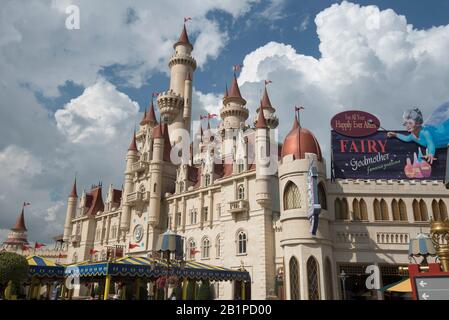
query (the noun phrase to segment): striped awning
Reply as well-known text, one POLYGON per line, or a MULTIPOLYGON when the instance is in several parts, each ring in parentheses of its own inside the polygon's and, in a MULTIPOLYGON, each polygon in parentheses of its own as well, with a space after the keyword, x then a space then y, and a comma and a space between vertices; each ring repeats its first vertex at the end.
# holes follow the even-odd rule
POLYGON ((158 277, 168 275, 175 275, 184 278, 200 280, 212 280, 216 281, 239 280, 249 281, 250 277, 248 271, 243 271, 228 269, 223 267, 208 265, 203 263, 191 261, 185 263, 183 267, 178 264, 174 263, 169 266, 164 262, 150 258, 144 257, 139 257, 127 256, 112 262, 95 263, 84 265, 72 265, 67 267, 65 271, 65 275, 78 275, 82 277, 103 276, 109 275, 113 276, 136 277, 158 277))
POLYGON ((27 261, 29 266, 29 276, 46 277, 60 277, 64 275, 64 266, 61 265, 51 260, 47 259, 35 255, 27 257, 27 261))

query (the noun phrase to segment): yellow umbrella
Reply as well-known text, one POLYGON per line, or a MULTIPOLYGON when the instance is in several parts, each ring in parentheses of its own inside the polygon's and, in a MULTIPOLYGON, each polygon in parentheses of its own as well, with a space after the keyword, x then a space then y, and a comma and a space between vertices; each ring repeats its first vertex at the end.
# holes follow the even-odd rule
POLYGON ((411 282, 409 278, 406 279, 394 285, 387 289, 385 290, 388 292, 401 292, 403 293, 412 292, 411 282))

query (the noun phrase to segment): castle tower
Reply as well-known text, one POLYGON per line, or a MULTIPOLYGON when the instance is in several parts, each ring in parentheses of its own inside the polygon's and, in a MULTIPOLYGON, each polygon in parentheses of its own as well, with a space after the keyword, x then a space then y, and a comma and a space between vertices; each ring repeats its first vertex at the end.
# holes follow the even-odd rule
POLYGON ((249 113, 248 109, 245 107, 246 101, 241 95, 237 80, 235 73, 234 74, 231 88, 228 93, 227 87, 223 99, 223 105, 220 111, 220 116, 223 122, 222 129, 226 130, 231 129, 239 129, 245 122, 248 117, 249 113))
MULTIPOLYGON (((275 114, 276 109, 272 106, 268 93, 267 88, 267 84, 265 84, 264 91, 261 101, 261 106, 263 107, 264 113, 264 117, 265 117, 268 128, 273 129, 277 128, 279 121, 276 115, 275 114)), ((257 124, 258 116, 256 116, 254 120, 254 125, 257 126, 257 124)), ((259 113, 260 108, 257 108, 256 112, 259 113)))
POLYGON ((123 194, 123 198, 122 215, 120 225, 120 229, 124 234, 129 230, 131 214, 131 207, 127 200, 128 195, 133 192, 133 171, 132 167, 134 163, 138 161, 138 152, 136 142, 136 136, 134 132, 130 146, 129 146, 126 158, 125 181, 123 194))
POLYGON ((324 160, 322 156, 319 144, 312 132, 301 127, 297 117, 294 118, 293 127, 284 140, 281 153, 281 160, 279 167, 280 219, 282 230, 280 236, 280 243, 285 259, 286 299, 325 299, 325 282, 318 279, 325 279, 323 272, 324 263, 332 260, 332 244, 329 229, 328 214, 326 210, 321 210, 317 200, 322 203, 323 199, 326 169, 324 160), (312 227, 317 220, 319 222, 315 236, 312 231, 312 227), (299 281, 301 287, 290 285, 290 281, 299 281), (321 188, 323 192, 318 192, 321 188))
POLYGON ((15 250, 21 250, 23 245, 28 244, 27 237, 27 229, 25 225, 24 210, 25 204, 24 204, 14 226, 12 227, 7 239, 4 241, 2 246, 5 248, 11 248, 15 250))
POLYGON ((67 204, 67 208, 65 222, 64 226, 63 241, 67 243, 69 242, 71 234, 72 234, 72 220, 75 216, 76 212, 77 202, 78 197, 77 195, 76 178, 75 180, 72 189, 72 190, 68 197, 67 204))
POLYGON ((168 122, 172 141, 178 141, 181 135, 175 131, 178 129, 183 129, 190 130, 190 126, 192 91, 192 77, 197 65, 195 60, 191 54, 193 47, 189 40, 185 24, 184 24, 182 32, 178 41, 174 45, 175 52, 170 59, 169 63, 170 73, 170 85, 169 90, 158 95, 158 103, 162 118, 168 122))
POLYGON ((270 177, 274 174, 270 172, 270 161, 271 159, 269 151, 270 145, 268 124, 265 118, 263 105, 261 105, 259 109, 256 125, 256 136, 255 140, 256 146, 256 202, 263 207, 269 207, 271 204, 271 199, 269 187, 270 177))

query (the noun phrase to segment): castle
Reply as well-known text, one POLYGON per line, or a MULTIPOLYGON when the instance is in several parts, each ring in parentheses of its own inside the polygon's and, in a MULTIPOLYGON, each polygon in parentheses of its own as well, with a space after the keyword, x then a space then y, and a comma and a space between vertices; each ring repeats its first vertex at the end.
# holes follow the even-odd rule
MULTIPOLYGON (((192 123, 192 90, 196 62, 192 54, 193 48, 184 25, 179 41, 174 44, 174 52, 169 61, 170 75, 169 89, 156 97, 161 118, 157 119, 153 101, 145 112, 138 129, 133 135, 127 152, 123 189, 115 189, 110 185, 104 201, 101 183, 78 197, 76 182, 68 198, 63 240, 68 244, 67 263, 89 260, 107 260, 108 247, 121 247, 125 254, 141 256, 155 249, 158 236, 169 228, 185 238, 186 258, 229 268, 238 268, 243 264, 251 276, 251 299, 263 299, 275 295, 282 299, 348 299, 367 294, 373 299, 382 298, 382 293, 366 289, 364 282, 366 267, 374 264, 380 271, 382 284, 392 283, 401 277, 398 266, 409 263, 408 242, 421 231, 428 232, 429 218, 444 219, 447 215, 448 194, 442 181, 350 180, 332 181, 326 177, 326 164, 318 142, 311 131, 304 129, 296 116, 293 120, 292 128, 280 145, 272 135, 279 123, 275 108, 270 100, 266 85, 255 119, 248 121, 249 112, 234 75, 229 89, 225 90, 220 111, 221 124, 217 128, 201 127, 192 140, 185 144, 186 132, 190 134, 192 123), (311 233, 310 205, 320 209, 316 234, 311 233), (315 175, 317 204, 310 201, 310 174, 312 168, 315 175)), ((233 299, 237 293, 231 282, 215 284, 216 295, 221 299, 233 299)))

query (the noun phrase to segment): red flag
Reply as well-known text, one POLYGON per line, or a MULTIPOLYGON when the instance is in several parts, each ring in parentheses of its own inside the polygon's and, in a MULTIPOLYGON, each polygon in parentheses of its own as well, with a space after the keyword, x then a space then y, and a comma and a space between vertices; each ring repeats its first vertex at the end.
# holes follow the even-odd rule
POLYGON ((241 70, 242 65, 240 64, 236 64, 234 65, 233 66, 233 71, 235 72, 241 70))
POLYGON ((157 92, 153 92, 152 95, 152 97, 156 97, 160 94, 157 92))
POLYGON ((138 245, 140 244, 133 243, 129 243, 129 249, 133 249, 140 246, 138 245))
POLYGON ((210 114, 210 112, 207 116, 208 119, 213 118, 219 116, 216 114, 210 114))
POLYGON ((273 82, 270 80, 265 80, 265 85, 267 85, 273 82))
POLYGON ((295 106, 295 111, 299 111, 305 109, 305 108, 301 106, 299 107, 295 106))
POLYGON ((24 202, 23 204, 23 208, 24 207, 32 204, 28 202, 24 202))
POLYGON ((35 244, 34 248, 37 249, 41 248, 42 247, 47 246, 45 244, 37 242, 35 242, 35 244))
POLYGON ((192 18, 190 17, 184 17, 184 23, 185 23, 190 20, 192 20, 192 18))
POLYGON ((23 244, 22 247, 22 251, 28 251, 30 248, 30 246, 28 245, 23 244))
POLYGON ((208 116, 207 115, 205 116, 200 115, 200 120, 207 119, 208 119, 208 116))
POLYGON ((90 251, 90 254, 94 254, 100 251, 94 249, 93 247, 90 251))

